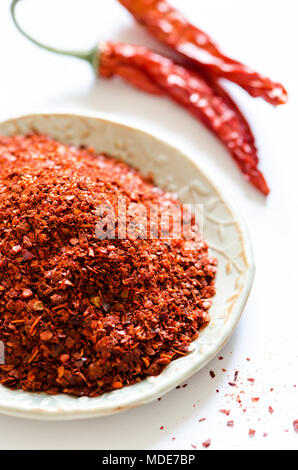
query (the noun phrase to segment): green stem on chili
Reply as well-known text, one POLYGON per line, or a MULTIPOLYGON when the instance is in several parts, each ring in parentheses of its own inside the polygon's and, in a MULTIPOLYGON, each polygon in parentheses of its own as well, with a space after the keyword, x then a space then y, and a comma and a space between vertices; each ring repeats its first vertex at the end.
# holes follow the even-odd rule
POLYGON ((82 59, 88 62, 97 70, 98 66, 98 56, 96 47, 89 50, 84 51, 72 50, 66 50, 52 47, 41 42, 37 40, 30 35, 22 28, 17 20, 16 15, 16 5, 22 0, 13 0, 11 6, 11 13, 13 21, 15 25, 19 32, 33 43, 38 46, 48 51, 62 55, 69 56, 77 58, 82 59))

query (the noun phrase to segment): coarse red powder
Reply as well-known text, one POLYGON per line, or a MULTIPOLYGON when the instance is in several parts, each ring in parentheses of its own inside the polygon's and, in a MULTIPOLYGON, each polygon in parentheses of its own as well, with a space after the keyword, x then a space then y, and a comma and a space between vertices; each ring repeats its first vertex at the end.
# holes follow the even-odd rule
POLYGON ((211 439, 207 439, 206 441, 202 442, 202 446, 205 448, 206 448, 210 447, 211 441, 211 439))
MULTIPOLYGON (((131 237, 100 240, 94 233, 98 221, 97 208, 102 203, 109 203, 116 209, 117 197, 122 196, 134 203, 142 203, 146 208, 151 204, 170 208, 179 204, 173 196, 154 187, 152 183, 126 164, 104 155, 98 155, 91 149, 63 145, 45 135, 0 137, 0 338, 5 344, 5 364, 0 365, 0 383, 9 387, 32 391, 93 396, 137 382, 150 375, 157 375, 173 360, 187 354, 189 346, 209 320, 208 311, 211 302, 204 302, 213 296, 216 261, 208 256, 208 245, 201 239, 192 243, 183 236, 178 239, 144 239, 131 237)), ((198 230, 193 220, 191 229, 195 234, 198 230)))

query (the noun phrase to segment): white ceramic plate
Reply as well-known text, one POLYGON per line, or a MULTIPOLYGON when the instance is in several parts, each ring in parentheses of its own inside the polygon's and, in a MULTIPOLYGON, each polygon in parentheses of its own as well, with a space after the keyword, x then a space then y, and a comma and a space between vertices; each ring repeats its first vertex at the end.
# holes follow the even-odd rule
POLYGON ((216 295, 210 312, 212 321, 192 344, 192 352, 187 356, 173 361, 159 376, 148 378, 139 383, 108 393, 96 398, 82 397, 78 398, 61 394, 53 396, 21 391, 13 391, 0 385, 0 412, 11 415, 42 419, 74 419, 107 415, 146 403, 159 397, 185 380, 205 365, 223 346, 231 335, 240 317, 246 303, 252 284, 254 273, 252 250, 247 231, 239 215, 217 187, 196 164, 180 151, 169 144, 143 131, 97 117, 69 114, 36 114, 13 119, 0 124, 0 135, 21 134, 35 132, 46 133, 64 143, 93 146, 98 152, 105 152, 138 168, 145 175, 151 173, 156 184, 166 190, 176 192, 183 203, 198 203, 204 205, 204 237, 208 242, 211 254, 219 259, 216 281, 216 295))

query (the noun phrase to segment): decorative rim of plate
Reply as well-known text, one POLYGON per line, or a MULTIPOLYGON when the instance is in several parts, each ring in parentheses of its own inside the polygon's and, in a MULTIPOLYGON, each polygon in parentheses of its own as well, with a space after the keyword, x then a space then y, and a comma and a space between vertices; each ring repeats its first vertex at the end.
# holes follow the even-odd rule
MULTIPOLYGON (((209 325, 192 344, 194 348, 188 356, 176 360, 169 364, 159 376, 149 377, 138 383, 107 393, 95 398, 83 397, 75 397, 62 394, 54 395, 48 395, 44 393, 25 392, 21 390, 12 390, 0 385, 0 413, 27 418, 61 420, 103 416, 126 410, 149 402, 161 396, 180 384, 204 366, 214 357, 230 338, 240 318, 248 298, 252 285, 255 271, 252 248, 246 225, 233 204, 226 197, 220 188, 196 162, 177 147, 170 144, 165 140, 145 131, 117 120, 113 120, 102 114, 95 113, 55 112, 51 111, 34 113, 19 116, 0 122, 0 135, 7 128, 6 134, 13 134, 26 131, 26 124, 33 129, 39 130, 35 123, 39 118, 43 123, 47 120, 67 120, 93 127, 96 133, 96 125, 131 134, 141 142, 146 140, 154 145, 166 148, 168 152, 185 161, 192 169, 195 174, 199 174, 216 195, 232 218, 242 249, 241 255, 245 261, 245 270, 243 274, 243 282, 236 297, 231 302, 227 316, 224 320, 220 336, 216 342, 204 343, 205 351, 201 353, 200 339, 208 331, 209 325)), ((60 132, 60 126, 55 129, 60 132)), ((54 138, 53 132, 48 131, 54 138)))

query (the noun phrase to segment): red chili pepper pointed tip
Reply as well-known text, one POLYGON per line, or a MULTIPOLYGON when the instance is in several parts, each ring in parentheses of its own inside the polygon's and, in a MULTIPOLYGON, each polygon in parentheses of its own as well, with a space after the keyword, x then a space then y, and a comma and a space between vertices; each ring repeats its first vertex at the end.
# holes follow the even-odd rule
POLYGON ((280 97, 279 96, 280 104, 287 104, 288 100, 288 94, 284 87, 282 86, 281 85, 282 91, 282 93, 280 97))
POLYGON ((264 196, 268 196, 268 195, 270 192, 270 190, 266 181, 263 175, 260 171, 256 169, 253 173, 249 175, 249 180, 252 185, 261 192, 264 196))
POLYGON ((286 90, 282 84, 279 83, 278 82, 272 90, 268 91, 266 99, 269 103, 275 106, 277 106, 285 104, 288 102, 288 94, 286 90))

